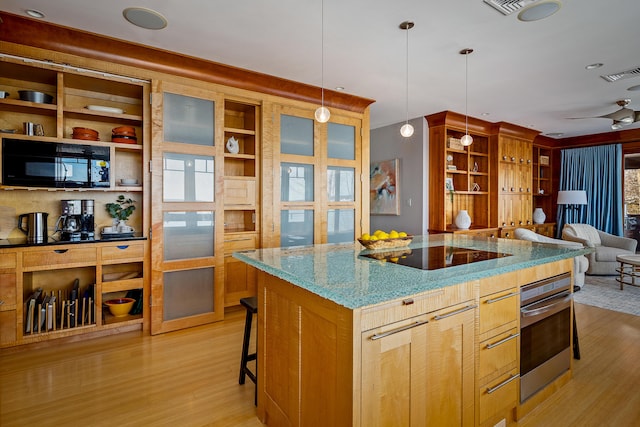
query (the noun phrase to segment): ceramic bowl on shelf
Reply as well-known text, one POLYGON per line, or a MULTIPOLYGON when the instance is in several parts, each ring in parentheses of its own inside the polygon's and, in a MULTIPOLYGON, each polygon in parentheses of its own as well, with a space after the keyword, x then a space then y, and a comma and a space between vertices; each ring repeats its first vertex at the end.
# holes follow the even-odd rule
POLYGON ((72 138, 74 139, 99 141, 99 135, 98 131, 89 128, 79 127, 74 127, 73 129, 72 138))
POLYGON ((10 96, 9 92, 4 91, 0 91, 0 99, 4 99, 9 97, 10 96))
POLYGON ((138 184, 138 180, 133 178, 125 178, 120 180, 121 185, 128 186, 132 185, 136 185, 138 184))
POLYGON ((132 307, 136 300, 131 298, 118 298, 110 300, 104 302, 105 305, 108 306, 109 310, 114 317, 122 317, 127 316, 132 307))

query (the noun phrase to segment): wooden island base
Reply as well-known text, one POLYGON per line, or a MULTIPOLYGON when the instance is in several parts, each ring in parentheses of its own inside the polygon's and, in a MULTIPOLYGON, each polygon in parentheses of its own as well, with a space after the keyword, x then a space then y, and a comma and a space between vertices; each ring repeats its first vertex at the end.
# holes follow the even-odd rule
POLYGON ((347 308, 263 271, 258 271, 258 417, 268 426, 382 426, 387 425, 492 426, 504 419, 509 424, 522 417, 571 378, 571 370, 523 404, 519 405, 519 379, 508 380, 519 373, 520 337, 510 340, 496 352, 487 353, 485 343, 519 331, 519 285, 572 271, 573 259, 567 259, 467 282, 356 309, 347 308), (486 390, 504 382, 497 393, 487 395, 486 390), (501 302, 491 305, 487 302, 497 299, 501 302))

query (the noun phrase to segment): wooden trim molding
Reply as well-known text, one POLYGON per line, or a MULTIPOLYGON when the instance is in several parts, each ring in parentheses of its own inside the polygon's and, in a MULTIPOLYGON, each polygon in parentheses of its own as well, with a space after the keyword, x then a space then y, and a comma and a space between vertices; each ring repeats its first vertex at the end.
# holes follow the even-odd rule
MULTIPOLYGON (((3 12, 0 12, 0 41, 9 42, 78 56, 86 58, 116 63, 124 65, 218 84, 311 103, 321 103, 321 88, 239 68, 121 40, 3 12)), ((374 100, 325 89, 324 98, 327 106, 362 114, 374 100)))

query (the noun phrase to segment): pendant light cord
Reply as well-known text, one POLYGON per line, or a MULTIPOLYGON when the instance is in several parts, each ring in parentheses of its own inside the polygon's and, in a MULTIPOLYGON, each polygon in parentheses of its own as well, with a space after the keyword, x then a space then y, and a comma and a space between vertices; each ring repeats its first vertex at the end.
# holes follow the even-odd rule
POLYGON ((324 107, 324 0, 322 0, 321 3, 321 106, 324 107))
POLYGON ((468 56, 470 52, 465 53, 465 134, 469 135, 468 134, 468 56))
POLYGON ((409 55, 409 31, 410 27, 407 24, 406 35, 406 95, 405 99, 406 105, 406 123, 408 123, 409 111, 409 55))

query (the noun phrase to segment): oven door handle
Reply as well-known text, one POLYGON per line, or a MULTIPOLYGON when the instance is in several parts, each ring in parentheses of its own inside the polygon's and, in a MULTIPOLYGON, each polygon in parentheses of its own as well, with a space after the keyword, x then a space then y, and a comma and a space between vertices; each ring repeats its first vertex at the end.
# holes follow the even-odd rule
POLYGON ((555 307, 569 302, 572 300, 573 296, 571 292, 566 292, 561 294, 552 296, 541 300, 529 305, 525 306, 521 308, 521 313, 522 317, 529 317, 539 315, 546 312, 551 310, 555 307))

